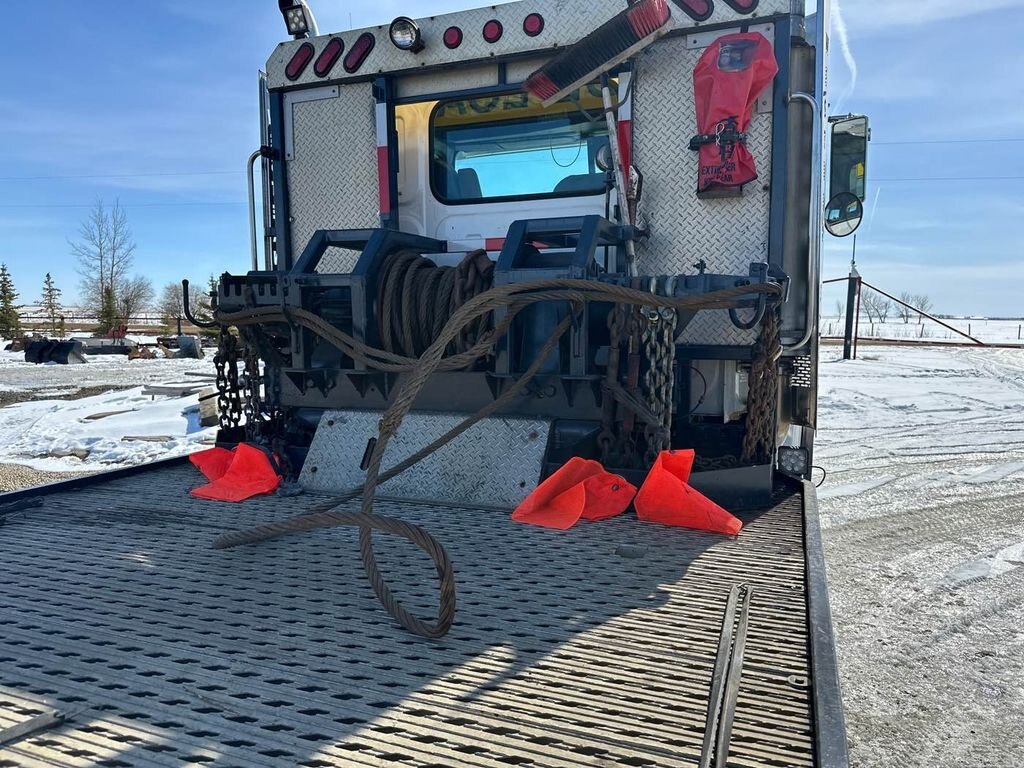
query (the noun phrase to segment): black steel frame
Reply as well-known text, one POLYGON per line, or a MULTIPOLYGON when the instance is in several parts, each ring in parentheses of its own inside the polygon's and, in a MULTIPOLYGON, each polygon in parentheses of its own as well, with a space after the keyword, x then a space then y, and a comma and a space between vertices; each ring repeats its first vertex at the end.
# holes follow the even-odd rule
POLYGON ((812 702, 815 727, 814 732, 817 768, 849 768, 850 762, 833 623, 827 585, 827 577, 821 531, 820 516, 815 487, 811 482, 803 481, 804 530, 806 567, 809 638, 811 669, 812 702))

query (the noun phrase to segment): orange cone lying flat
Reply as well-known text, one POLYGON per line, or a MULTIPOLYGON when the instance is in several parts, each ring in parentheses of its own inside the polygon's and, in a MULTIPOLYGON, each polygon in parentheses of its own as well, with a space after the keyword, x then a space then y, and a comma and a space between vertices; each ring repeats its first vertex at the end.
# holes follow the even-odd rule
POLYGON ((566 530, 574 526, 581 518, 592 521, 604 520, 621 514, 628 508, 636 493, 636 488, 622 478, 606 472, 600 463, 576 457, 572 459, 547 479, 517 507, 512 516, 515 521, 553 529, 566 530))
POLYGON ((225 474, 234 458, 234 452, 226 449, 218 447, 190 455, 190 462, 199 469, 202 474, 210 481, 218 480, 225 474))
POLYGON ((197 498, 220 501, 239 502, 257 495, 271 493, 279 487, 280 479, 269 458, 262 450, 242 443, 232 451, 216 448, 190 457, 190 460, 213 482, 192 491, 191 495, 197 498))
POLYGON ((668 451, 660 454, 638 494, 634 505, 641 520, 669 525, 736 536, 742 528, 742 522, 708 498, 689 486, 688 482, 695 456, 694 450, 668 451))

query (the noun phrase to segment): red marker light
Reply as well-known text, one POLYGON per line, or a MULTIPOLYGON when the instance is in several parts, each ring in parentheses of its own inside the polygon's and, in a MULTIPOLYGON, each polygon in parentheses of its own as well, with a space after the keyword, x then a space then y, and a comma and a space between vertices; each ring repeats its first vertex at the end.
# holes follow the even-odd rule
POLYGON ((723 1, 735 11, 742 14, 749 14, 755 11, 759 3, 759 0, 725 0, 723 1))
POLYGON ((314 70, 317 76, 322 78, 328 75, 344 51, 345 47, 344 41, 340 38, 335 37, 330 40, 318 58, 314 66, 314 70))
POLYGON ((315 51, 314 46, 310 43, 306 42, 301 45, 295 53, 286 68, 285 73, 287 78, 291 81, 297 80, 303 73, 315 55, 315 51))
POLYGON ((464 37, 462 30, 458 27, 453 26, 448 28, 444 33, 443 40, 447 48, 452 49, 456 49, 462 44, 464 37))
POLYGON ((531 37, 535 37, 539 35, 543 32, 545 25, 544 17, 538 13, 532 13, 525 18, 523 26, 524 32, 531 37))
POLYGON ((376 42, 374 36, 370 33, 363 33, 356 41, 345 58, 344 63, 344 69, 350 74, 357 72, 364 63, 375 47, 376 42))
POLYGON ((503 26, 499 20, 490 20, 485 25, 483 29, 483 34, 485 41, 491 44, 498 42, 503 37, 503 26))
POLYGON ((673 0, 674 4, 678 7, 691 18, 697 21, 705 21, 713 15, 714 8, 712 0, 673 0))

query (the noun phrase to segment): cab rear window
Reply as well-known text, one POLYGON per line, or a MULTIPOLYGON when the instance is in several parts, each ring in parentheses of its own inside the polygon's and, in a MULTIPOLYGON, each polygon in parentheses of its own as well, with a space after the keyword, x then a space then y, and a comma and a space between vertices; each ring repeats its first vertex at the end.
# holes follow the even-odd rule
POLYGON ((571 96, 547 109, 527 94, 507 94, 481 98, 438 102, 431 119, 431 182, 435 196, 444 203, 458 204, 603 194, 606 188, 606 175, 597 166, 598 151, 609 142, 599 88, 586 86, 571 96))

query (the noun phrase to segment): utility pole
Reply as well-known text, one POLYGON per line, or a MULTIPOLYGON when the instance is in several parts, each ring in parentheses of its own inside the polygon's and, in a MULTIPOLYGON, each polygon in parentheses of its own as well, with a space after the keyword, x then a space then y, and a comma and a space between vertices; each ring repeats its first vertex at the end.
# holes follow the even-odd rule
POLYGON ((856 320, 859 310, 861 287, 862 280, 856 266, 856 235, 854 235, 853 244, 853 253, 849 275, 848 288, 846 326, 844 338, 844 360, 852 360, 856 358, 855 344, 856 340, 856 320))

